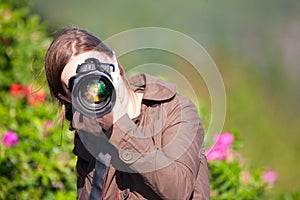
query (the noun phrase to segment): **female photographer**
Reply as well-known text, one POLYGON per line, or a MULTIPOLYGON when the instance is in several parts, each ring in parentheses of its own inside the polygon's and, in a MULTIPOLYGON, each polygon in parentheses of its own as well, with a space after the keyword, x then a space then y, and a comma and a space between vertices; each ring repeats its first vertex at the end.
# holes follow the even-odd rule
POLYGON ((147 74, 142 74, 127 78, 113 51, 106 46, 96 37, 87 31, 74 27, 68 27, 61 30, 55 37, 48 49, 45 58, 45 67, 46 75, 51 94, 58 102, 64 112, 65 118, 71 122, 70 129, 75 131, 74 147, 73 151, 78 158, 76 163, 78 199, 210 199, 209 177, 203 145, 204 139, 204 133, 196 106, 187 98, 177 93, 175 84, 165 82, 158 78, 147 74), (79 80, 86 75, 78 75, 81 68, 99 70, 95 65, 112 67, 111 71, 104 71, 113 88, 109 93, 111 102, 107 103, 111 109, 101 114, 97 113, 90 115, 86 115, 84 105, 82 111, 78 106, 82 101, 78 99, 80 95, 92 101, 93 105, 99 103, 103 96, 99 97, 99 84, 95 83, 97 87, 96 94, 89 91, 92 85, 86 84, 86 88, 75 90, 73 83, 78 84, 79 80), (96 62, 87 63, 91 59, 96 62))

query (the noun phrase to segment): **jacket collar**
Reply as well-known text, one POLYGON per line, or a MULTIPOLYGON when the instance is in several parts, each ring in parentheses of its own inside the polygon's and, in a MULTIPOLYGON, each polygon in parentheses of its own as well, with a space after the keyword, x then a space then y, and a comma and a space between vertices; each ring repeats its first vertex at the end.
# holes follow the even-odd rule
POLYGON ((143 74, 136 75, 130 78, 129 79, 129 83, 131 87, 134 92, 144 92, 143 99, 147 100, 162 101, 167 100, 173 97, 176 93, 176 86, 175 84, 166 82, 159 78, 145 73, 141 73, 143 74))

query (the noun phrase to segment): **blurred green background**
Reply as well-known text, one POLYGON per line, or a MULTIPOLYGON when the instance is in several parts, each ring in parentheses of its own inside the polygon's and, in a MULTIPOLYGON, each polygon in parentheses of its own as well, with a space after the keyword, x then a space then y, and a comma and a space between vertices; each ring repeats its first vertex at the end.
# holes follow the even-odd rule
MULTIPOLYGON (((65 26, 74 25, 88 30, 103 39, 125 30, 141 27, 162 27, 178 31, 191 37, 201 44, 208 52, 218 67, 222 75, 226 89, 227 97, 227 111, 224 131, 238 131, 244 141, 243 153, 254 167, 269 166, 278 172, 279 176, 278 184, 274 187, 276 192, 289 192, 300 188, 300 160, 299 156, 300 148, 300 117, 299 113, 300 87, 298 83, 300 79, 300 0, 267 0, 263 1, 255 0, 250 1, 236 0, 221 1, 211 0, 177 1, 179 0, 151 1, 142 0, 110 1, 89 0, 91 1, 69 0, 61 1, 57 0, 47 1, 35 0, 31 8, 49 24, 51 34, 65 26)), ((156 62, 171 66, 179 70, 184 70, 184 66, 189 64, 183 59, 169 53, 156 50, 144 50, 133 52, 120 58, 124 68, 150 62, 156 62)), ((210 97, 202 78, 193 79, 192 72, 187 72, 186 76, 199 86, 197 95, 205 113, 209 113, 210 107, 210 97)), ((209 117, 204 117, 203 122, 207 126, 209 122, 209 117)))

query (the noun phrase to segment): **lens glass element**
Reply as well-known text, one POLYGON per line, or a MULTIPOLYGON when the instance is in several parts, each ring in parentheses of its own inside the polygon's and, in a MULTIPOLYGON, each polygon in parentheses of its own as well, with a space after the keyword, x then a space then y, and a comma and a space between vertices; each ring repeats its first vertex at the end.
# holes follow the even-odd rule
POLYGON ((98 104, 106 100, 110 95, 110 93, 107 88, 104 82, 100 81, 94 81, 87 84, 83 93, 86 100, 91 103, 98 104))

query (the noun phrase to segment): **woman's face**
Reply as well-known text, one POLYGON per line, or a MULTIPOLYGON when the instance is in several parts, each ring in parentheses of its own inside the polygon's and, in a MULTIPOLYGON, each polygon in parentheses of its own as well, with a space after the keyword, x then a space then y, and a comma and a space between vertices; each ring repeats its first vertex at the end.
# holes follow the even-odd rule
POLYGON ((71 58, 64 68, 61 75, 61 80, 64 90, 67 95, 67 97, 71 102, 71 93, 68 89, 68 84, 69 80, 71 77, 76 75, 76 70, 78 65, 84 63, 84 61, 88 58, 96 58, 101 62, 106 63, 110 63, 115 65, 115 69, 117 73, 120 73, 118 64, 116 59, 114 55, 113 58, 111 58, 105 54, 97 51, 89 51, 73 56, 71 58))

